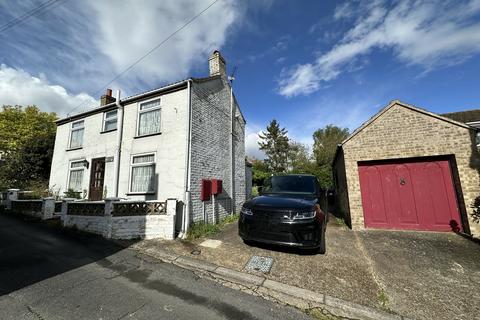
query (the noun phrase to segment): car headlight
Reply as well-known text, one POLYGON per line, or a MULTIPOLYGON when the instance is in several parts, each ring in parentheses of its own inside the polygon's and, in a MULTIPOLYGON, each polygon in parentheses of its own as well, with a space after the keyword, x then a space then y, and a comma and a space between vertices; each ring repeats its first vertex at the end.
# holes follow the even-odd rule
POLYGON ((251 215, 249 216, 253 215, 253 214, 252 210, 244 207, 242 207, 241 212, 242 214, 247 215, 251 215))
POLYGON ((314 209, 313 211, 303 212, 296 213, 294 217, 293 215, 293 220, 297 220, 308 219, 314 218, 316 216, 316 212, 314 209))

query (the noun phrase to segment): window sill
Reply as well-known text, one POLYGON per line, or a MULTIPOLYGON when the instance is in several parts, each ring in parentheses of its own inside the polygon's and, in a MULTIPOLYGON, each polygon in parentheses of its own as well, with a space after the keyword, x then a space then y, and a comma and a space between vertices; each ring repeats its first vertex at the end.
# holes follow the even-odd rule
POLYGON ((160 135, 163 133, 162 132, 156 133, 155 133, 138 136, 135 136, 134 139, 137 139, 147 137, 158 135, 160 135))
POLYGON ((148 191, 150 192, 130 192, 126 193, 127 196, 132 195, 153 195, 157 192, 153 191, 148 191))
POLYGON ((84 148, 82 147, 78 147, 76 148, 72 148, 66 149, 67 153, 69 151, 79 150, 84 148))
POLYGON ((110 129, 112 130, 101 131, 100 134, 103 134, 112 132, 118 130, 116 129, 110 129))

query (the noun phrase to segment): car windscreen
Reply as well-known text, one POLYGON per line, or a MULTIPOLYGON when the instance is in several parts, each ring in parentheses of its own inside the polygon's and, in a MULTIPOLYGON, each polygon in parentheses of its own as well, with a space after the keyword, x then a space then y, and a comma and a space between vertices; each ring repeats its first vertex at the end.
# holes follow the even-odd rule
POLYGON ((262 190, 263 193, 272 193, 311 194, 316 194, 315 182, 315 178, 310 176, 274 176, 267 179, 266 180, 262 190))

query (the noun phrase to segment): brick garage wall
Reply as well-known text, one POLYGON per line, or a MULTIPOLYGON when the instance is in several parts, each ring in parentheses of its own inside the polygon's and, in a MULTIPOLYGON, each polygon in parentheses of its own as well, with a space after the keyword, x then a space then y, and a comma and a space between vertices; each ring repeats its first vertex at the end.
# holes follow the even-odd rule
MULTIPOLYGON (((215 206, 216 218, 221 219, 230 213, 232 202, 231 178, 230 170, 231 166, 230 159, 230 88, 224 79, 220 77, 216 80, 205 82, 194 82, 192 89, 192 133, 191 156, 191 216, 193 221, 203 220, 203 203, 199 200, 201 179, 208 179, 217 178, 223 180, 223 193, 217 196, 215 206)), ((236 206, 235 211, 239 211, 241 205, 245 200, 245 155, 244 138, 245 123, 239 112, 238 106, 235 102, 237 116, 235 123, 235 137, 234 141, 235 159, 235 198, 236 206)), ((211 201, 206 201, 205 206, 209 221, 213 221, 213 209, 211 201)))
POLYGON ((341 148, 338 152, 337 157, 334 168, 335 190, 335 213, 337 216, 341 216, 345 218, 345 222, 351 227, 350 222, 351 220, 349 208, 347 188, 347 182, 345 172, 345 165, 343 151, 341 148))
MULTIPOLYGON (((358 166, 358 161, 364 161, 386 159, 395 159, 430 156, 453 155, 457 166, 460 189, 464 204, 460 203, 466 212, 471 233, 480 236, 480 225, 475 223, 471 218, 472 209, 471 205, 476 197, 480 195, 480 182, 478 170, 480 166, 479 154, 475 145, 475 131, 462 127, 395 103, 382 114, 343 145, 343 152, 348 193, 348 200, 352 229, 364 229, 364 220, 360 189, 358 166)), ((337 159, 336 168, 341 171, 338 166, 339 159, 337 159)), ((462 197, 458 197, 459 202, 463 201, 462 197)))

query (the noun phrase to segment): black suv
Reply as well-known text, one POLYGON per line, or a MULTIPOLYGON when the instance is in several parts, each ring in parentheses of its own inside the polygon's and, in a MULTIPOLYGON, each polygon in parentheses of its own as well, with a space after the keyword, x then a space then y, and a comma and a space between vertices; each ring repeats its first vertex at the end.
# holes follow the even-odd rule
POLYGON ((253 241, 301 248, 316 249, 321 253, 325 253, 325 234, 327 218, 319 205, 319 200, 321 192, 317 178, 311 175, 283 175, 269 177, 259 191, 260 195, 244 203, 239 220, 239 235, 246 242, 253 241))

